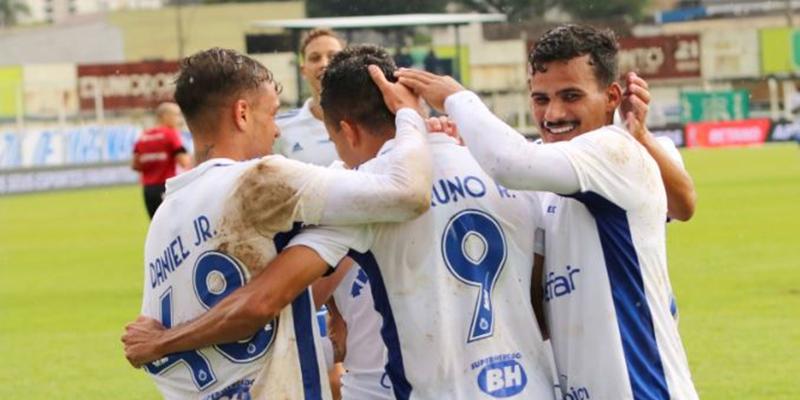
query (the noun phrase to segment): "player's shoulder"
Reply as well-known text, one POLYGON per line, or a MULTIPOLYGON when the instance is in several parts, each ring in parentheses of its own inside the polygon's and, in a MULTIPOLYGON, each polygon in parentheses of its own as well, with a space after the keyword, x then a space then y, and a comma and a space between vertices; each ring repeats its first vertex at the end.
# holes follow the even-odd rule
POLYGON ((276 122, 283 123, 284 123, 295 118, 300 114, 302 109, 300 108, 294 108, 296 109, 291 109, 287 111, 277 114, 275 118, 276 122))
POLYGON ((308 101, 301 107, 292 109, 278 114, 275 118, 276 124, 282 129, 286 129, 291 126, 299 124, 304 124, 309 118, 313 118, 308 105, 308 101))

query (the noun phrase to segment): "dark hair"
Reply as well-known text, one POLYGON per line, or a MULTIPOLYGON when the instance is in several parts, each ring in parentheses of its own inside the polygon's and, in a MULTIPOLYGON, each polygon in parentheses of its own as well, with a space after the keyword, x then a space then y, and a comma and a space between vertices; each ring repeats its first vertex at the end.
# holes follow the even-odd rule
POLYGON ((593 67, 596 79, 601 84, 607 86, 614 82, 617 78, 618 72, 617 59, 618 43, 612 30, 599 30, 592 27, 569 24, 551 29, 542 35, 532 49, 528 59, 532 69, 532 74, 539 72, 547 72, 546 64, 555 61, 567 61, 580 56, 590 55, 590 63, 593 67))
POLYGON ((247 91, 257 89, 263 82, 274 83, 277 92, 280 92, 280 85, 275 82, 271 72, 259 62, 247 56, 229 49, 214 48, 201 51, 181 60, 179 74, 176 80, 176 88, 174 96, 188 123, 201 116, 208 109, 221 106, 232 97, 240 95, 247 91))
POLYGON ((344 47, 344 41, 333 30, 326 28, 317 28, 310 31, 306 34, 302 40, 301 44, 300 51, 301 56, 305 57, 305 51, 308 45, 314 40, 320 37, 328 36, 336 39, 344 47))
POLYGON ((367 69, 368 65, 376 65, 381 69, 388 80, 393 82, 397 80, 393 73, 397 68, 392 57, 382 48, 372 45, 356 45, 342 50, 335 55, 326 69, 322 79, 322 89, 320 103, 323 109, 326 122, 337 127, 340 120, 348 120, 361 124, 373 132, 379 132, 386 128, 394 126, 394 115, 387 107, 377 86, 372 80, 367 69))

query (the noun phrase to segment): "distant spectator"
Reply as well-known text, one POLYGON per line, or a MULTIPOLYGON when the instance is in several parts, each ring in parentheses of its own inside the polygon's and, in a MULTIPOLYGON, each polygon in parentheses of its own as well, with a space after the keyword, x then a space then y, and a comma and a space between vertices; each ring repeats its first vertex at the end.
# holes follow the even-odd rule
POLYGON ((435 53, 432 47, 427 54, 424 60, 424 69, 429 72, 437 74, 446 74, 442 71, 440 71, 440 65, 439 67, 440 62, 435 53))
POLYGON ((408 68, 413 67, 414 61, 407 48, 408 47, 403 47, 397 46, 394 58, 396 66, 399 68, 408 68))
POLYGON ((146 208, 151 219, 162 201, 165 190, 165 184, 166 180, 176 175, 176 163, 184 170, 191 168, 192 163, 191 158, 181 141, 179 128, 182 123, 182 117, 180 109, 176 103, 165 102, 159 105, 155 111, 158 125, 143 132, 135 143, 132 164, 132 168, 141 173, 141 180, 146 208))

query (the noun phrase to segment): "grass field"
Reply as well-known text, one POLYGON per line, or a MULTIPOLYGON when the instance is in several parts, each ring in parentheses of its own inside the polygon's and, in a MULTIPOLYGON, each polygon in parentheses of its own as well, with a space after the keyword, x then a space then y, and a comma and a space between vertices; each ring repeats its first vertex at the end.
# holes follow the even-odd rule
MULTIPOLYGON (((668 241, 672 282, 679 302, 682 333, 698 389, 704 399, 800 399, 800 257, 800 151, 795 144, 755 148, 683 152, 700 196, 696 217, 689 223, 670 224, 668 241)), ((157 391, 143 372, 129 368, 123 357, 119 340, 123 325, 138 314, 142 282, 141 259, 147 220, 137 187, 0 197, 0 358, 0 398, 57 399, 158 399, 157 391)))

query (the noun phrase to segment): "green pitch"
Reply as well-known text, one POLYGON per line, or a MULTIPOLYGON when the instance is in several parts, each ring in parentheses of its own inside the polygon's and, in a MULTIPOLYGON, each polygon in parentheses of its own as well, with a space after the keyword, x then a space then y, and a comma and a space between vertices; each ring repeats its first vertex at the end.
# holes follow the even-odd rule
MULTIPOLYGON (((700 205, 692 222, 670 224, 668 244, 672 281, 678 299, 681 329, 697 386, 703 399, 800 399, 796 376, 800 376, 800 264, 798 256, 800 236, 800 151, 795 144, 749 149, 686 151, 683 155, 697 185, 700 205)), ((142 399, 159 398, 153 385, 143 372, 127 366, 119 339, 124 324, 138 314, 143 278, 141 260, 147 221, 138 186, 106 189, 5 197, 0 199, 0 352, 0 398, 63 399, 142 399)))

